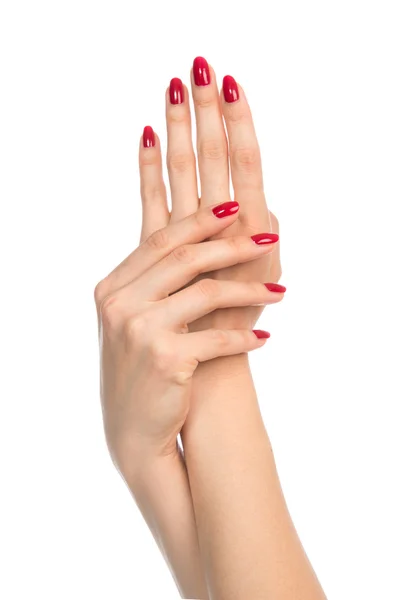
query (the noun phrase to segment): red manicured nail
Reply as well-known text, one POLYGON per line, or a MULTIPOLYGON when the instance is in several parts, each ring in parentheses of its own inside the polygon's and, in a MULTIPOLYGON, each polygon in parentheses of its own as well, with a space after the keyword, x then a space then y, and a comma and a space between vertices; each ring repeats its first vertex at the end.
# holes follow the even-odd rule
POLYGON ((151 126, 145 126, 143 132, 143 146, 146 148, 155 146, 155 137, 154 132, 151 126))
POLYGON ((205 58, 201 57, 196 57, 193 62, 193 71, 194 81, 197 86, 205 86, 209 84, 211 80, 209 68, 208 64, 205 58))
POLYGON ((226 217, 235 214, 239 210, 239 206, 238 202, 233 201, 229 201, 216 206, 211 210, 216 217, 221 218, 226 217))
POLYGON ((266 283, 264 284, 269 291, 274 292, 284 293, 286 291, 286 287, 282 285, 275 283, 266 283))
POLYGON ((279 240, 279 236, 277 234, 269 233, 260 233, 262 234, 258 234, 251 236, 251 237, 254 242, 259 245, 275 243, 279 240))
POLYGON ((269 332, 262 330, 253 330, 253 332, 259 340, 260 339, 269 338, 271 334, 269 332))
POLYGON ((224 98, 227 103, 231 103, 237 101, 239 98, 239 93, 237 84, 234 78, 230 75, 226 75, 223 79, 223 90, 224 98))
POLYGON ((183 103, 184 99, 184 91, 182 81, 178 78, 173 78, 170 82, 169 90, 170 100, 171 104, 175 104, 174 105, 183 103))

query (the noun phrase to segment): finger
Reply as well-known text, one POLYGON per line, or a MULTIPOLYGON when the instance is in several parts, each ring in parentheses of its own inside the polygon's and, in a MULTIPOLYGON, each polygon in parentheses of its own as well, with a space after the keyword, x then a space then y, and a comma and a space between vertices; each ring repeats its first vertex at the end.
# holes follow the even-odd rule
POLYGON ((268 333, 260 330, 231 330, 209 329, 201 332, 190 333, 180 336, 180 352, 193 358, 199 362, 207 361, 218 357, 238 354, 247 352, 262 347, 270 336, 268 333))
MULTIPOLYGON (((275 248, 275 250, 271 257, 270 278, 271 280, 276 282, 279 281, 282 273, 280 254, 280 241, 275 248)), ((279 235, 279 222, 276 216, 270 211, 269 212, 271 228, 272 233, 275 233, 279 235)))
POLYGON ((166 116, 168 144, 167 149, 167 163, 171 194, 172 205, 171 220, 177 221, 195 212, 199 208, 195 156, 192 143, 191 132, 191 120, 188 91, 179 78, 173 78, 166 92, 166 116))
POLYGON ((252 237, 244 236, 227 237, 217 240, 204 242, 200 244, 179 246, 166 257, 148 270, 140 277, 131 282, 125 289, 125 293, 133 299, 139 296, 141 300, 152 301, 161 300, 185 286, 200 274, 218 270, 234 265, 251 261, 271 252, 279 238, 271 234, 259 234, 252 237))
POLYGON ((227 75, 223 80, 223 87, 221 96, 223 113, 226 125, 229 142, 229 147, 231 174, 235 197, 241 203, 244 217, 253 222, 265 217, 267 209, 264 194, 260 150, 256 135, 251 112, 242 88, 231 76, 227 75))
POLYGON ((194 61, 191 73, 192 91, 197 129, 197 152, 201 191, 201 206, 214 204, 220 199, 230 199, 229 184, 228 147, 224 126, 219 94, 214 71, 203 57, 197 57, 194 61))
POLYGON ((160 141, 158 137, 150 126, 146 126, 140 139, 139 154, 140 189, 141 189, 142 211, 141 241, 145 240, 155 231, 167 225, 169 218, 166 190, 162 174, 162 167, 160 141))
POLYGON ((172 223, 156 231, 147 238, 145 242, 138 247, 129 255, 98 284, 95 294, 97 302, 102 300, 105 296, 126 285, 139 277, 151 267, 170 254, 174 249, 186 244, 197 243, 214 235, 233 224, 237 217, 239 206, 237 202, 226 202, 213 207, 207 207, 200 210, 180 221, 172 223))
POLYGON ((158 313, 159 323, 166 327, 181 329, 186 325, 217 309, 235 307, 272 304, 282 300, 286 288, 273 283, 266 284, 255 282, 223 281, 211 279, 203 279, 158 303, 156 309, 158 313))

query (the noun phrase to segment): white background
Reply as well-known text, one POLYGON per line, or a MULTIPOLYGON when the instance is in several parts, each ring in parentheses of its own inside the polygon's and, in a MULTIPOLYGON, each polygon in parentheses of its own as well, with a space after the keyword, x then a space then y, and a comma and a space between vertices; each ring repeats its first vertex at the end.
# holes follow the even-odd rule
POLYGON ((266 311, 259 324, 274 334, 265 348, 251 356, 257 387, 288 503, 306 549, 330 600, 414 600, 413 561, 413 335, 413 245, 414 159, 413 20, 409 1, 378 1, 202 2, 5 1, 0 8, 1 236, 1 397, 0 596, 5 599, 173 599, 178 597, 171 577, 127 489, 112 466, 105 447, 99 406, 98 349, 93 291, 95 284, 135 248, 139 237, 140 211, 137 147, 143 126, 150 123, 165 142, 164 93, 171 77, 180 76, 187 84, 193 57, 203 55, 213 64, 219 78, 230 73, 243 85, 251 104, 262 151, 268 202, 281 221, 282 280, 288 289, 284 302, 266 311))

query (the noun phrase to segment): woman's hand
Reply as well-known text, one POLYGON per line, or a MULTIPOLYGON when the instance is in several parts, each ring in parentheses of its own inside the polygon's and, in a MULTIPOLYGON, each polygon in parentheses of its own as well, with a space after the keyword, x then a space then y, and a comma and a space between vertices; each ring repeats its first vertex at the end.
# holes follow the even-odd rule
POLYGON ((95 296, 99 316, 101 363, 101 394, 106 435, 112 458, 128 483, 128 477, 135 477, 140 466, 139 454, 163 455, 176 452, 176 438, 188 414, 191 378, 198 364, 216 357, 248 352, 263 345, 265 340, 250 330, 212 329, 188 334, 188 325, 217 309, 274 303, 282 299, 283 294, 271 290, 262 283, 203 279, 185 287, 199 275, 269 256, 276 243, 259 244, 247 235, 201 242, 216 235, 235 224, 238 216, 238 204, 234 202, 212 207, 205 207, 154 232, 96 287, 95 296))
MULTIPOLYGON (((175 222, 202 207, 213 205, 220 201, 231 200, 230 192, 229 159, 234 197, 240 204, 240 217, 229 227, 213 235, 211 240, 236 235, 250 235, 265 231, 279 234, 277 218, 269 212, 264 195, 260 151, 249 106, 241 86, 229 75, 224 78, 222 91, 219 95, 214 70, 201 56, 194 60, 191 76, 192 96, 196 120, 197 156, 201 198, 198 193, 195 155, 192 144, 190 107, 188 89, 175 77, 166 92, 166 116, 168 137, 167 162, 172 204, 171 221, 175 222), (223 123, 223 116, 226 125, 227 135, 223 123)), ((141 151, 141 182, 144 203, 143 234, 144 238, 168 222, 169 216, 165 208, 165 189, 162 179, 159 143, 148 128, 147 145, 155 145, 154 150, 141 151)), ((279 243, 274 252, 250 263, 233 265, 208 274, 210 278, 238 281, 279 281, 281 273, 279 243)), ((263 307, 231 308, 209 314, 191 325, 191 330, 201 330, 210 327, 253 327, 263 307)))

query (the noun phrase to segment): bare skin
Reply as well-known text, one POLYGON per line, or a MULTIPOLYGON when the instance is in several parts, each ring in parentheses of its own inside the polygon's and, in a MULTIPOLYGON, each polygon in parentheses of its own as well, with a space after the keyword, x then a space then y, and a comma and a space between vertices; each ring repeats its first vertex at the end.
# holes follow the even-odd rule
POLYGON ((261 416, 247 358, 248 351, 264 344, 251 332, 265 304, 278 301, 284 294, 268 291, 263 282, 277 282, 281 276, 279 242, 253 251, 253 243, 241 250, 243 242, 234 242, 262 232, 278 232, 278 222, 266 207, 259 151, 250 110, 241 86, 232 81, 234 102, 229 102, 218 92, 214 70, 207 65, 210 75, 202 86, 196 84, 193 69, 191 76, 197 131, 197 155, 202 197, 198 193, 195 155, 192 144, 188 88, 182 87, 182 103, 171 103, 170 88, 166 93, 166 113, 168 137, 167 162, 173 210, 168 210, 162 171, 159 138, 155 135, 152 147, 140 141, 140 167, 143 213, 141 246, 97 286, 95 296, 101 321, 102 399, 107 440, 113 459, 133 494, 162 551, 183 597, 217 600, 249 599, 322 600, 325 596, 299 540, 288 511, 277 474, 274 458, 261 416), (171 246, 171 227, 185 228, 192 214, 207 214, 211 218, 211 206, 230 200, 230 173, 235 199, 240 205, 240 214, 226 217, 221 225, 196 231, 205 237, 182 238, 171 246), (186 456, 182 456, 176 441, 180 432, 186 456), (259 300, 249 296, 251 287, 261 296, 259 300), (205 245, 219 243, 227 246, 209 246, 205 253, 205 245), (247 287, 230 289, 228 284, 247 287), (133 349, 129 359, 125 348, 133 349))
POLYGON ((185 465, 176 440, 186 419, 190 406, 192 376, 199 363, 224 355, 237 354, 261 347, 267 340, 259 339, 252 330, 211 329, 188 333, 188 325, 217 308, 279 302, 284 295, 270 291, 261 283, 204 279, 191 283, 199 274, 242 261, 251 261, 272 252, 275 244, 258 245, 248 236, 235 236, 213 241, 201 242, 237 221, 237 212, 221 219, 215 216, 211 208, 205 208, 152 234, 95 288, 95 297, 99 320, 101 363, 101 394, 105 431, 109 449, 114 462, 135 498, 170 567, 178 587, 185 597, 207 597, 199 551, 191 497, 185 465))

